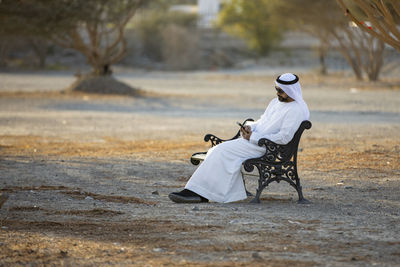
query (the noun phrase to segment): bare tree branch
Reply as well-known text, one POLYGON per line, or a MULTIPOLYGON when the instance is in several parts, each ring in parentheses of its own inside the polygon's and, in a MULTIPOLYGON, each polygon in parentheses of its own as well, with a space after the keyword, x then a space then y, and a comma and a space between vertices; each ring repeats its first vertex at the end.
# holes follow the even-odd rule
POLYGON ((352 8, 342 0, 336 0, 339 5, 350 19, 357 24, 357 26, 386 43, 390 45, 400 52, 400 32, 398 22, 396 24, 400 17, 400 1, 396 0, 390 0, 386 1, 380 0, 369 1, 361 0, 352 0, 356 7, 362 10, 371 26, 368 26, 350 10, 352 8))

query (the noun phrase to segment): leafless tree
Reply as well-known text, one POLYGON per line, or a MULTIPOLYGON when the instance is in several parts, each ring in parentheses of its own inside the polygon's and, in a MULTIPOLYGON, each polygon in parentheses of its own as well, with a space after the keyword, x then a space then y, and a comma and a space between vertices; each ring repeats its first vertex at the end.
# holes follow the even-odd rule
POLYGON ((84 18, 74 27, 70 29, 64 34, 56 34, 52 36, 52 40, 57 44, 63 47, 75 49, 85 55, 89 63, 93 68, 92 74, 96 76, 111 75, 111 66, 122 59, 126 52, 127 43, 124 34, 124 30, 128 22, 134 15, 140 4, 141 0, 119 0, 117 1, 91 1, 95 4, 85 6, 91 10, 91 16, 86 19, 84 18))
POLYGON ((116 0, 112 1, 102 0, 87 0, 83 1, 75 0, 54 0, 50 1, 46 0, 33 0, 29 1, 13 0, 3 0, 0 4, 0 21, 8 29, 8 33, 12 32, 16 32, 24 36, 42 37, 50 40, 62 47, 71 48, 80 52, 86 57, 88 62, 93 68, 92 75, 97 76, 109 75, 111 73, 110 66, 122 59, 126 51, 126 42, 124 34, 124 30, 127 24, 144 0, 116 0))
POLYGON ((365 71, 370 80, 377 80, 383 63, 383 53, 384 45, 373 36, 367 35, 353 27, 349 27, 349 19, 342 15, 341 9, 337 5, 335 0, 287 0, 282 2, 282 12, 286 18, 290 19, 296 27, 313 35, 320 40, 319 53, 322 73, 326 67, 324 62, 326 50, 333 45, 337 44, 340 52, 352 69, 357 79, 361 80, 365 71))
POLYGON ((384 42, 372 36, 356 27, 349 26, 338 29, 333 29, 330 33, 334 36, 338 43, 340 51, 352 68, 358 80, 362 80, 364 71, 367 75, 369 80, 374 81, 378 80, 380 72, 384 62, 383 60, 384 52, 384 42))

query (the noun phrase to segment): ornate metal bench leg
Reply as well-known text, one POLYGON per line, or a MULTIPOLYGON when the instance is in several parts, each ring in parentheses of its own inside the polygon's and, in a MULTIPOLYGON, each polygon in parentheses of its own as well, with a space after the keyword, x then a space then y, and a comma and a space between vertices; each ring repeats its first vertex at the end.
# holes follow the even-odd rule
POLYGON ((260 196, 262 192, 265 187, 264 185, 263 187, 263 184, 261 180, 261 177, 259 181, 259 186, 256 191, 256 197, 255 195, 254 199, 252 199, 250 203, 258 203, 256 204, 260 203, 260 196))
POLYGON ((253 194, 247 190, 246 183, 244 178, 244 174, 243 171, 241 171, 243 183, 244 185, 247 197, 253 196, 253 194))
POLYGON ((308 204, 312 203, 303 197, 302 188, 299 184, 297 187, 297 191, 298 193, 299 199, 297 203, 300 204, 308 204))
POLYGON ((262 172, 259 171, 258 187, 256 191, 256 196, 252 199, 250 203, 260 203, 260 197, 263 190, 267 185, 268 187, 269 182, 266 182, 262 172))
POLYGON ((261 190, 260 192, 257 188, 257 191, 256 196, 252 199, 250 203, 258 204, 260 203, 260 199, 259 198, 261 194, 261 190))

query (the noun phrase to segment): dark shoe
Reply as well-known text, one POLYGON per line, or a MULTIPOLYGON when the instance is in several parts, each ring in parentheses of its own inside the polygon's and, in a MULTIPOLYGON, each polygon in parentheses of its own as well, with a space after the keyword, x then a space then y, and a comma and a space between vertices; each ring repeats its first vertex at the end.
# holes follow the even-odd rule
POLYGON ((169 194, 169 198, 173 201, 177 203, 195 203, 208 202, 208 199, 205 198, 187 189, 185 189, 180 192, 174 192, 169 194))
POLYGON ((201 203, 202 201, 201 197, 199 196, 184 196, 176 192, 169 194, 169 198, 174 202, 179 203, 201 203))

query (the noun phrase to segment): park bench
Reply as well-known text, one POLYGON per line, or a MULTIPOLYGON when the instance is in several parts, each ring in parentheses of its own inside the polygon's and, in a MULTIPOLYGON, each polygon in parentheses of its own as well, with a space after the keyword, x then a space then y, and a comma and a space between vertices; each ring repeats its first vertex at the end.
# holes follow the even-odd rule
MULTIPOLYGON (((298 147, 302 133, 306 129, 310 129, 312 125, 310 121, 306 120, 302 122, 291 141, 285 145, 279 145, 265 138, 260 139, 257 144, 260 146, 265 146, 266 150, 265 154, 258 158, 247 159, 243 164, 242 175, 258 175, 258 187, 254 198, 250 203, 260 203, 260 196, 264 188, 266 188, 271 182, 275 181, 278 183, 283 180, 287 182, 296 189, 299 198, 298 203, 308 203, 310 202, 303 197, 302 189, 297 171, 297 155, 298 147), (254 174, 254 167, 258 169, 258 173, 254 174)), ((211 147, 215 146, 223 142, 236 139, 240 137, 240 130, 232 139, 224 140, 212 134, 205 135, 204 140, 206 142, 211 142, 211 147)), ((190 160, 192 164, 197 165, 204 160, 207 152, 197 152, 192 155, 190 160)), ((243 124, 244 124, 248 121, 254 121, 251 119, 246 119, 243 124)))

